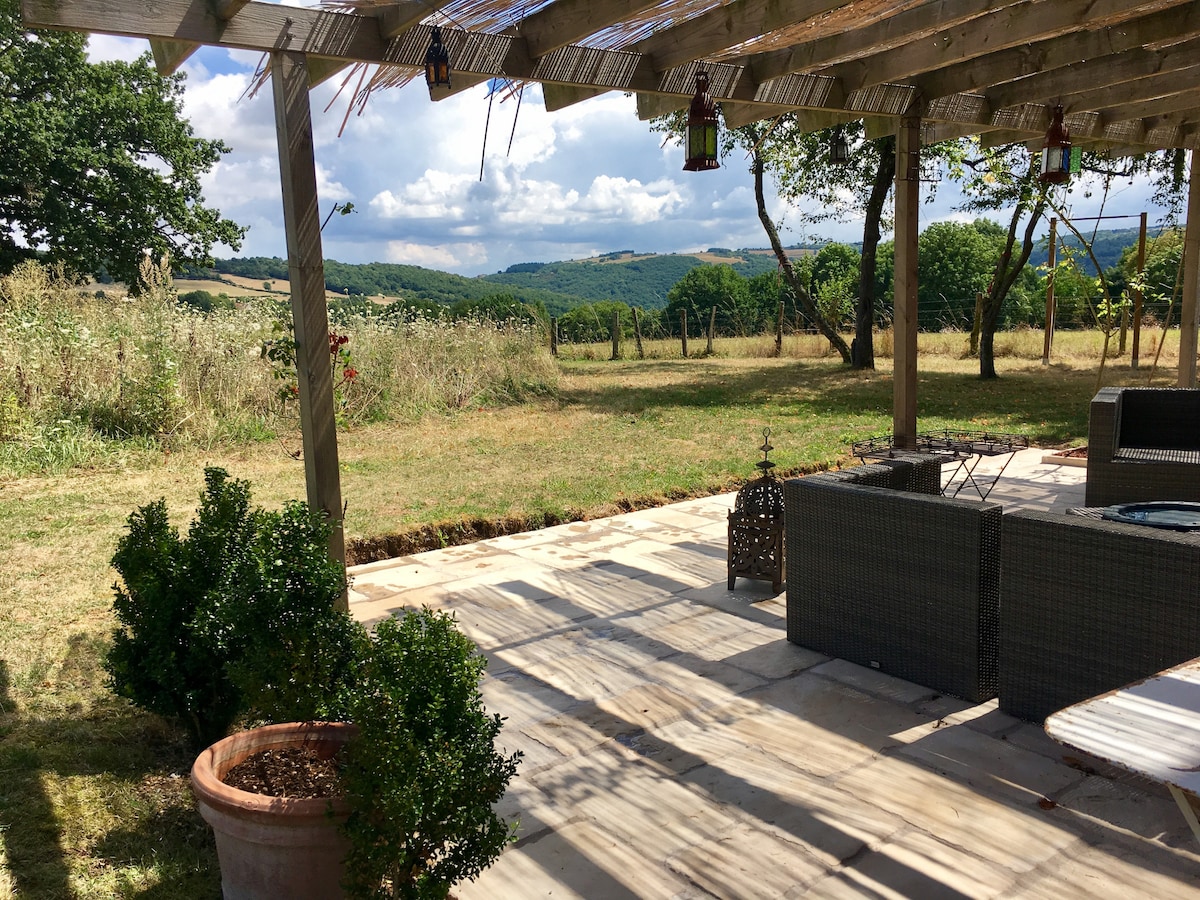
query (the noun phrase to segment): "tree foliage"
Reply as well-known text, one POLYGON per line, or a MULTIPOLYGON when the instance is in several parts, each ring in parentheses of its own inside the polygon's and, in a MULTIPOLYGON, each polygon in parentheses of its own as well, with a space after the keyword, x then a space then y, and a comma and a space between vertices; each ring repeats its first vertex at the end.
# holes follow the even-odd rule
POLYGON ((751 297, 748 282, 728 265, 700 266, 688 272, 668 293, 668 304, 663 313, 663 326, 671 334, 680 334, 680 313, 686 311, 689 336, 698 336, 706 333, 712 309, 716 308, 716 326, 722 333, 753 334, 761 330, 761 310, 751 297))
MULTIPOLYGON (((1185 183, 1182 152, 1173 150, 1150 153, 1121 161, 1120 167, 1106 157, 1085 150, 1082 156, 1082 173, 1063 186, 1044 185, 1038 179, 1039 165, 1023 146, 1018 144, 991 150, 979 150, 977 159, 963 159, 961 165, 963 191, 967 198, 963 208, 976 211, 1009 209, 1011 215, 1003 250, 997 262, 985 301, 979 348, 981 377, 996 377, 992 348, 995 331, 1001 321, 1005 301, 1011 289, 1022 277, 1023 270, 1033 251, 1035 228, 1049 209, 1062 219, 1069 218, 1071 197, 1075 194, 1089 196, 1098 191, 1106 198, 1117 180, 1142 175, 1149 177, 1155 188, 1155 203, 1168 208, 1168 218, 1176 216, 1181 208, 1185 183)), ((1084 241, 1084 235, 1076 230, 1076 238, 1084 241)), ((1091 247, 1084 250, 1092 257, 1091 247)))
POLYGON ((205 261, 214 242, 238 248, 244 230, 204 204, 200 180, 228 149, 222 142, 198 139, 180 113, 184 75, 158 76, 146 55, 135 62, 87 62, 84 36, 74 32, 24 31, 17 0, 0 0, 0 266, 6 270, 37 251, 81 274, 106 273, 133 286, 144 249, 157 258, 166 253, 175 261, 205 261))

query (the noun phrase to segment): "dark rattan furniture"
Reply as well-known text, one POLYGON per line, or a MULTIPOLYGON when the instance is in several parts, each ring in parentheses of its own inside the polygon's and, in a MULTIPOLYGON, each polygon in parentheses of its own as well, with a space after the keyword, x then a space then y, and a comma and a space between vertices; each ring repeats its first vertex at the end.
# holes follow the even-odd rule
POLYGON ((1051 713, 1200 655, 1200 604, 1196 597, 1200 579, 1200 535, 1113 522, 1085 515, 1016 511, 1004 516, 1002 553, 1000 665, 1000 709, 1025 720, 1041 722, 1051 713))
POLYGON ((916 466, 899 459, 784 482, 787 553, 787 636, 791 642, 888 673, 967 700, 980 701, 996 696, 997 680, 999 569, 1001 507, 993 503, 945 498, 939 495, 940 459, 918 456, 916 466))
POLYGON ((1163 500, 1200 501, 1200 389, 1112 388, 1101 388, 1090 404, 1086 493, 1086 505, 1102 507, 1124 502, 1163 500))

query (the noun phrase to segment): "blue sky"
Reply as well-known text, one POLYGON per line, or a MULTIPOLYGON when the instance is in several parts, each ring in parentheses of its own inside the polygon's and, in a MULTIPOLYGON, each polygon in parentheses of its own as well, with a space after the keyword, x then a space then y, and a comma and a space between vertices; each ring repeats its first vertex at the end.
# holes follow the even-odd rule
MULTIPOLYGON (((375 93, 362 114, 352 113, 339 137, 347 106, 339 74, 311 94, 322 215, 336 203, 353 202, 356 212, 332 218, 324 234, 324 256, 349 263, 394 262, 474 275, 500 271, 513 263, 583 258, 615 250, 684 252, 716 247, 764 247, 767 242, 756 212, 747 161, 730 158, 717 172, 682 172, 683 154, 636 118, 634 99, 615 92, 548 114, 537 86, 527 87, 522 101, 495 99, 485 137, 489 103, 484 85, 434 104, 421 78, 406 87, 375 93)), ((203 47, 184 66, 187 77, 184 111, 199 136, 224 140, 232 149, 205 179, 205 200, 250 230, 237 256, 286 256, 272 104, 269 88, 251 99, 243 96, 259 61, 259 54, 203 47)), ((822 239, 860 241, 862 220, 805 227, 798 212, 774 200, 769 209, 786 243, 822 239)), ((1105 208, 1106 215, 1151 212, 1145 183, 1118 185, 1105 208)), ((147 42, 95 35, 88 46, 91 57, 132 59, 149 48, 147 42)), ((922 228, 939 220, 971 218, 954 210, 959 195, 945 183, 932 203, 921 205, 922 228)), ((1076 192, 1072 210, 1075 216, 1096 215, 1099 201, 1076 192)), ((1136 226, 1136 219, 1106 223, 1109 227, 1136 226)), ((215 248, 217 257, 236 255, 228 247, 215 248)))

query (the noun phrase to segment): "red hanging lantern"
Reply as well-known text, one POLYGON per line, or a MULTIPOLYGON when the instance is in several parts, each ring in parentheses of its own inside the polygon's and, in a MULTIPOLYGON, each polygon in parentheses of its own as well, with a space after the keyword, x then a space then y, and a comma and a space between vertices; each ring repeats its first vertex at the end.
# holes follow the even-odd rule
POLYGON ((686 144, 687 156, 683 170, 688 171, 701 171, 719 168, 717 143, 718 125, 716 106, 708 92, 709 82, 706 72, 698 72, 696 76, 696 91, 690 106, 686 130, 686 144))
POLYGON ((1064 184, 1069 180, 1071 145, 1069 133, 1063 126, 1063 110, 1060 105, 1054 108, 1052 121, 1047 131, 1043 145, 1040 181, 1046 184, 1064 184))

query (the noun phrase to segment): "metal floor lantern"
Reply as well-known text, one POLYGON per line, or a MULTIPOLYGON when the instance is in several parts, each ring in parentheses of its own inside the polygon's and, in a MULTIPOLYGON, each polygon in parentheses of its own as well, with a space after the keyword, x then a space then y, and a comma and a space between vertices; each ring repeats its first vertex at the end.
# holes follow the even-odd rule
POLYGON ((771 472, 775 464, 769 460, 769 452, 774 449, 769 442, 770 428, 763 428, 763 459, 755 464, 762 474, 746 485, 737 493, 734 510, 730 512, 728 522, 728 589, 733 590, 738 577, 770 581, 775 592, 782 589, 784 566, 784 494, 782 481, 771 472))

